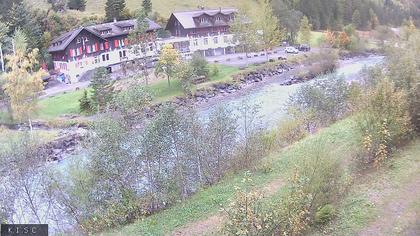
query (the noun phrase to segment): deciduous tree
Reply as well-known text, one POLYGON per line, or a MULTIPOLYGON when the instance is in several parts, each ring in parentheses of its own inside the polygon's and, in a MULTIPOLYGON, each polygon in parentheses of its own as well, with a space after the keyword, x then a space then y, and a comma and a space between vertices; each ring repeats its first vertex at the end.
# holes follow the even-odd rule
POLYGON ((268 0, 264 0, 262 3, 262 9, 258 17, 258 29, 257 33, 259 33, 258 42, 265 51, 268 61, 268 56, 267 51, 279 45, 283 37, 283 32, 279 28, 279 22, 276 16, 274 15, 273 10, 268 0))
POLYGON ((176 66, 180 63, 181 58, 179 52, 174 48, 172 44, 167 44, 163 46, 155 71, 156 74, 162 73, 166 75, 167 77, 168 85, 170 88, 170 80, 173 75, 174 75, 176 66))
POLYGON ((305 16, 304 15, 300 22, 299 35, 300 43, 302 43, 309 44, 311 39, 311 26, 307 17, 305 16))
POLYGON ((15 54, 6 56, 8 60, 7 66, 9 70, 4 77, 6 82, 4 86, 5 91, 9 98, 14 118, 20 121, 28 120, 31 127, 31 118, 37 109, 37 99, 43 87, 42 77, 47 73, 41 69, 38 69, 38 63, 37 59, 38 55, 38 49, 31 50, 27 54, 27 47, 26 38, 22 31, 17 30, 14 37, 15 47, 15 54))

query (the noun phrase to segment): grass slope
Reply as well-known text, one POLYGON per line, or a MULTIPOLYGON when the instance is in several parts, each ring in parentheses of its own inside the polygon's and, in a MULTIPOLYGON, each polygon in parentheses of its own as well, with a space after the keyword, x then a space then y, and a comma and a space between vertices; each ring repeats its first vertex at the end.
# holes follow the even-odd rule
MULTIPOLYGON (((198 5, 208 8, 231 7, 237 7, 241 6, 244 2, 249 4, 251 8, 256 6, 257 2, 253 0, 214 0, 210 1, 196 0, 152 0, 153 10, 157 12, 164 17, 169 18, 171 12, 177 11, 186 10, 196 9, 198 5)), ((87 3, 85 12, 81 12, 69 11, 69 14, 74 14, 82 16, 97 15, 101 16, 105 14, 105 6, 106 0, 87 0, 87 3)), ((51 6, 47 2, 47 0, 24 0, 29 4, 35 7, 43 9, 47 9, 51 6)), ((126 0, 126 6, 130 11, 134 11, 141 8, 142 0, 126 0)))
MULTIPOLYGON (((225 206, 232 197, 235 191, 235 186, 242 187, 251 187, 242 182, 243 172, 238 174, 226 177, 220 183, 198 192, 185 202, 176 205, 168 209, 151 216, 110 232, 104 233, 106 235, 165 235, 177 228, 198 220, 207 218, 209 216, 216 213, 220 209, 220 205, 225 206)), ((284 150, 264 158, 262 162, 269 163, 273 170, 267 174, 262 171, 256 171, 251 173, 252 183, 255 186, 263 186, 274 179, 283 178, 287 178, 295 161, 303 159, 315 149, 320 146, 329 150, 338 158, 343 159, 356 155, 360 150, 360 135, 355 127, 355 122, 351 119, 347 119, 322 130, 318 134, 308 137, 284 150)))
MULTIPOLYGON (((413 225, 409 223, 414 219, 409 217, 406 211, 420 213, 420 196, 415 193, 419 188, 412 188, 412 182, 420 179, 420 137, 402 150, 395 153, 392 159, 378 170, 373 170, 364 177, 361 183, 357 183, 351 188, 349 193, 343 202, 337 216, 336 220, 329 228, 333 235, 357 235, 361 230, 377 220, 381 219, 388 224, 384 224, 379 228, 391 228, 386 235, 415 235, 405 232, 413 225), (389 223, 385 218, 393 218, 382 211, 385 211, 399 218, 395 221, 389 220, 389 223), (395 204, 398 206, 387 210, 387 206, 395 204), (409 204, 404 210, 401 202, 409 204), (407 185, 409 193, 407 195, 407 185)), ((384 232, 376 234, 380 235, 384 232)))

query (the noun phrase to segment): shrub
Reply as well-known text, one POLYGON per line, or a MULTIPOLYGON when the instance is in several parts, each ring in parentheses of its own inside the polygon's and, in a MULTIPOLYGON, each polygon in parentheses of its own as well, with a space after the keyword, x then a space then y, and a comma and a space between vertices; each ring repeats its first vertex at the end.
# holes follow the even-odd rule
POLYGON ((302 85, 296 93, 290 96, 288 103, 288 111, 292 116, 294 118, 303 122, 307 128, 308 132, 310 132, 319 125, 327 125, 341 118, 347 111, 348 85, 344 78, 333 75, 323 79, 316 80, 314 83, 302 85))
POLYGON ((217 65, 215 64, 214 63, 211 67, 211 74, 210 72, 211 76, 217 76, 219 73, 219 69, 217 65))
POLYGON ((281 122, 281 123, 278 129, 278 137, 281 143, 288 145, 300 140, 306 136, 307 134, 303 122, 297 119, 288 119, 286 120, 281 122))
POLYGON ((198 76, 203 76, 207 77, 209 74, 209 66, 207 61, 202 55, 198 53, 194 53, 190 62, 190 65, 194 74, 198 76))
MULTIPOLYGON (((262 194, 256 191, 248 191, 237 188, 237 191, 233 200, 226 211, 228 216, 223 229, 224 232, 229 235, 270 235, 274 226, 274 214, 270 211, 262 204, 261 200, 264 196, 262 194)), ((252 181, 246 175, 244 181, 252 181)))
POLYGON ((150 92, 143 87, 138 85, 130 87, 125 90, 118 93, 114 96, 113 103, 115 109, 119 111, 127 118, 132 115, 141 111, 148 105, 149 105, 152 99, 150 92))
POLYGON ((410 120, 407 94, 404 90, 398 89, 395 87, 394 83, 387 79, 383 79, 376 87, 366 92, 365 99, 362 103, 362 111, 357 120, 360 129, 363 134, 363 145, 367 153, 366 160, 363 160, 369 164, 373 163, 376 166, 380 165, 383 161, 389 157, 392 148, 400 144, 409 137, 412 129, 410 120))
POLYGON ((328 222, 333 218, 335 214, 335 210, 334 206, 330 204, 327 204, 323 206, 316 212, 315 217, 315 223, 319 225, 320 225, 324 224, 328 222))

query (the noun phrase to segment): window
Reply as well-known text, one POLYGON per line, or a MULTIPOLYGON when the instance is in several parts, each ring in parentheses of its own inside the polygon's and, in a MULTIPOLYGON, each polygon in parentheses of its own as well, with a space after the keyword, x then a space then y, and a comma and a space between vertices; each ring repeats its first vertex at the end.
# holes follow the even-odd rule
POLYGON ((124 49, 123 53, 123 57, 126 57, 126 51, 124 49))
POLYGON ((229 37, 225 36, 223 38, 224 43, 228 43, 228 38, 229 37))
POLYGON ((208 38, 204 38, 204 45, 208 45, 208 38))
POLYGON ((219 16, 217 16, 216 19, 216 21, 221 21, 221 17, 219 16))
POLYGON ((201 17, 200 20, 201 23, 206 23, 207 22, 207 18, 205 17, 201 17))
POLYGON ((198 39, 194 39, 193 44, 194 46, 198 46, 198 39))
POLYGON ((81 43, 81 38, 77 38, 76 44, 77 42, 78 44, 81 43))
POLYGON ((104 53, 102 56, 102 61, 106 61, 106 55, 104 53))
POLYGON ((109 59, 109 54, 103 54, 102 57, 102 61, 108 61, 109 59))
POLYGON ((149 43, 149 51, 153 51, 153 43, 149 43))
POLYGON ((106 60, 109 60, 109 54, 106 54, 106 60))
POLYGON ((214 44, 218 44, 218 37, 215 37, 213 38, 214 44))

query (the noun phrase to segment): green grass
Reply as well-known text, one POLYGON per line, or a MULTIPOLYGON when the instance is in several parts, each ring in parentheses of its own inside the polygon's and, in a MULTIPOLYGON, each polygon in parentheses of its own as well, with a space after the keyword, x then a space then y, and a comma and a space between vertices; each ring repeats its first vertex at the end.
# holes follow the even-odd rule
MULTIPOLYGON (((181 1, 177 0, 152 0, 153 10, 159 13, 165 18, 169 18, 171 12, 175 11, 197 9, 197 5, 203 5, 208 8, 231 7, 237 7, 241 6, 244 2, 249 3, 251 8, 257 6, 257 2, 253 0, 243 0, 239 1, 235 0, 218 0, 208 1, 186 0, 181 1)), ((69 15, 70 14, 78 16, 101 15, 101 16, 105 14, 105 6, 106 0, 87 0, 86 8, 86 12, 81 12, 69 11, 69 15)), ((43 9, 47 9, 49 5, 46 0, 25 0, 26 2, 35 7, 43 9)), ((126 0, 126 5, 130 11, 134 11, 142 7, 141 6, 142 0, 126 0)))
MULTIPOLYGON (((391 159, 380 170, 376 170, 364 177, 364 181, 353 186, 341 205, 335 222, 329 227, 334 235, 357 235, 358 231, 367 225, 371 221, 380 217, 381 205, 385 204, 390 201, 398 197, 398 188, 413 181, 413 176, 420 176, 420 140, 419 138, 400 151, 396 152, 391 159), (377 196, 380 200, 376 203, 369 197, 372 195, 377 196)), ((414 205, 410 209, 417 209, 420 213, 420 205, 414 205)), ((401 217, 400 221, 404 221, 401 217)), ((405 223, 398 222, 403 225, 405 223)))
MULTIPOLYGON (((244 187, 251 187, 247 184, 242 182, 243 172, 235 175, 229 176, 219 183, 206 189, 200 191, 184 202, 177 204, 170 208, 139 221, 121 228, 105 233, 107 235, 165 235, 177 228, 187 224, 207 217, 214 214, 220 210, 220 205, 227 206, 235 191, 235 186, 244 187)), ((289 175, 294 162, 306 157, 315 148, 321 145, 338 158, 347 158, 352 156, 360 150, 360 136, 355 127, 355 123, 352 119, 347 119, 321 131, 317 134, 304 139, 289 148, 267 157, 262 162, 268 162, 272 167, 272 171, 268 173, 258 171, 251 173, 252 183, 255 186, 262 186, 272 180, 279 178, 285 178, 289 175)))
MULTIPOLYGON (((150 85, 150 89, 153 94, 155 102, 161 102, 170 100, 177 96, 183 96, 183 91, 182 86, 180 81, 176 79, 171 79, 170 84, 171 84, 170 88, 166 79, 162 79, 150 85)), ((193 87, 193 91, 198 88, 203 88, 215 83, 224 82, 232 80, 232 76, 240 70, 236 67, 218 64, 219 74, 215 75, 209 77, 209 81, 201 84, 199 84, 193 87)))
MULTIPOLYGON (((10 145, 8 145, 12 142, 17 140, 21 135, 25 135, 29 134, 26 131, 12 130, 0 127, 0 152, 8 149, 10 145)), ((31 134, 38 138, 37 139, 40 143, 44 143, 52 140, 57 136, 58 132, 57 130, 33 130, 31 134)))
POLYGON ((43 99, 39 101, 39 107, 38 118, 45 119, 50 119, 55 118, 61 115, 70 114, 79 114, 79 99, 83 96, 84 90, 73 91, 54 96, 43 99))
POLYGON ((319 42, 320 38, 324 35, 324 32, 314 31, 312 31, 311 34, 311 39, 310 44, 312 47, 316 47, 319 46, 319 42))

